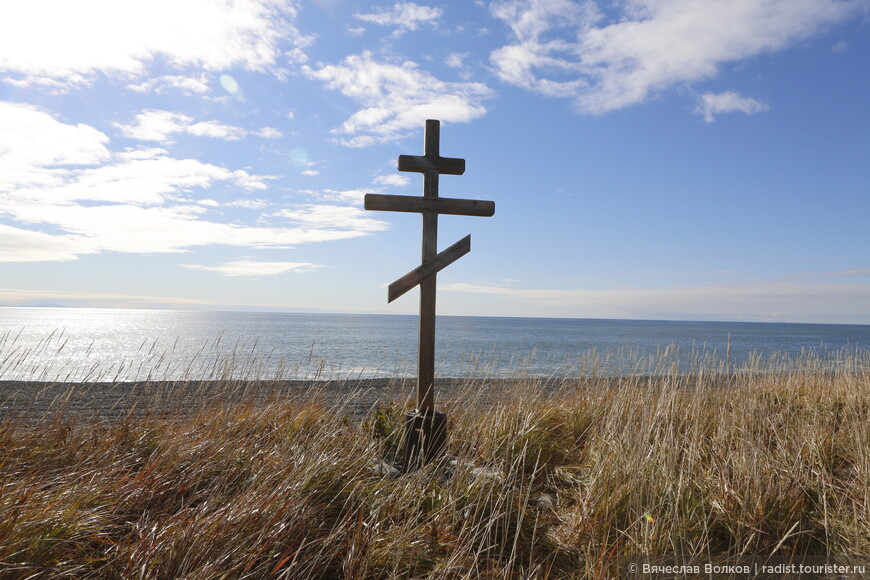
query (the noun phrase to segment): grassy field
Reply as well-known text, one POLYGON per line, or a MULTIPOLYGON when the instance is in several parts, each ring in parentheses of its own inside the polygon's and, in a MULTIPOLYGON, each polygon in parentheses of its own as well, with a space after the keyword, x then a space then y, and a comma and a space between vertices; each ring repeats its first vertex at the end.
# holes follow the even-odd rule
POLYGON ((6 414, 0 425, 0 578, 622 578, 626 555, 734 556, 870 554, 870 358, 865 350, 842 357, 836 368, 811 357, 785 363, 773 359, 744 368, 662 372, 631 377, 539 378, 481 384, 468 380, 439 396, 438 406, 449 415, 449 446, 443 459, 413 473, 395 475, 388 464, 397 447, 406 400, 402 389, 386 390, 367 400, 362 392, 330 397, 328 384, 304 397, 245 398, 246 386, 228 381, 219 388, 233 397, 208 397, 178 413, 143 411, 100 420, 56 408, 39 420, 6 414))

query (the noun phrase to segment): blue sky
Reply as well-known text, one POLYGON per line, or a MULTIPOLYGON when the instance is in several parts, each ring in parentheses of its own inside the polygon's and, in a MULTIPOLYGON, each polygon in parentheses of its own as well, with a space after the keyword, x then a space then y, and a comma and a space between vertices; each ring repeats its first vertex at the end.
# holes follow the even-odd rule
POLYGON ((404 2, 148 0, 17 0, 0 4, 0 306, 31 305, 402 313, 417 312, 416 290, 388 305, 385 286, 420 264, 420 216, 363 210, 365 192, 420 196, 422 177, 395 169, 399 154, 422 155, 424 121, 441 119, 441 155, 467 159, 465 176, 441 176, 441 196, 495 200, 493 218, 442 216, 438 225, 440 250, 472 233, 472 252, 438 275, 438 312, 460 315, 870 323, 870 33, 868 0, 528 0, 404 2))

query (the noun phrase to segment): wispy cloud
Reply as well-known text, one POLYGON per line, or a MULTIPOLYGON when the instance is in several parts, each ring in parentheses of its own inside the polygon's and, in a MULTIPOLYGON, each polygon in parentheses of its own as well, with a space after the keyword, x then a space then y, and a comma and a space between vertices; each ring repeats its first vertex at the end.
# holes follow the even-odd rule
POLYGON ((242 128, 226 124, 216 120, 206 121, 194 123, 185 128, 186 132, 193 135, 214 138, 230 141, 239 140, 248 133, 242 128))
POLYGON ((722 93, 707 93, 700 95, 698 105, 695 112, 703 116, 706 123, 713 123, 716 115, 725 113, 740 112, 747 115, 751 115, 768 110, 768 106, 764 103, 752 98, 743 96, 735 92, 730 91, 722 93))
POLYGON ((51 235, 36 231, 9 226, 0 223, 0 262, 28 262, 65 261, 76 260, 80 254, 94 253, 95 249, 88 240, 79 236, 69 235, 51 235))
POLYGON ((789 279, 813 279, 836 278, 866 277, 870 277, 870 268, 851 268, 849 269, 832 272, 814 273, 796 274, 789 276, 789 279))
POLYGON ((336 190, 332 189, 305 189, 298 192, 311 196, 317 200, 322 202, 341 203, 347 203, 357 205, 362 205, 366 193, 370 191, 365 189, 336 190))
POLYGON ((509 302, 514 312, 526 312, 542 315, 605 318, 646 318, 708 320, 804 321, 808 322, 835 321, 858 323, 870 323, 870 284, 827 284, 772 281, 754 284, 725 286, 694 286, 647 288, 613 288, 604 290, 519 288, 485 284, 444 284, 438 287, 443 291, 479 294, 500 298, 509 302))
POLYGON ((210 92, 209 81, 209 76, 203 72, 199 74, 191 76, 175 75, 168 75, 152 78, 139 83, 130 84, 126 87, 135 92, 144 93, 153 92, 161 94, 176 90, 188 95, 195 94, 205 94, 210 92))
MULTIPOLYGON (((594 2, 575 2, 571 0, 499 0, 490 5, 492 15, 508 24, 516 41, 493 52, 491 58, 497 74, 504 81, 547 96, 572 99, 578 110, 584 113, 600 114, 642 103, 653 94, 682 85, 700 82, 717 76, 721 65, 784 49, 799 41, 818 34, 831 24, 845 20, 865 3, 848 0, 745 0, 738 2, 727 0, 628 0, 617 5, 616 14, 607 19, 594 2)), ((732 102, 730 110, 760 112, 759 106, 732 102)))
POLYGON ((404 175, 392 174, 390 175, 378 175, 373 179, 373 183, 380 185, 403 187, 411 183, 411 179, 404 175))
POLYGON ((486 112, 483 102, 494 94, 486 85, 476 82, 445 82, 420 69, 416 63, 409 61, 397 64, 376 61, 367 50, 361 54, 348 56, 340 65, 320 65, 316 68, 303 67, 306 75, 324 82, 329 89, 336 90, 361 104, 362 108, 333 131, 343 145, 359 147, 401 139, 420 126, 427 118, 438 118, 446 122, 468 122, 483 116, 486 112))
POLYGON ((252 199, 239 199, 223 204, 227 207, 250 209, 252 210, 265 208, 269 206, 269 201, 262 199, 252 199))
POLYGON ((253 131, 214 120, 196 122, 192 117, 184 114, 158 109, 148 109, 136 114, 134 123, 125 124, 119 123, 114 124, 125 136, 136 140, 151 141, 167 144, 172 143, 172 136, 176 134, 187 134, 230 141, 238 140, 250 134, 270 139, 278 138, 282 135, 277 129, 266 127, 253 131))
POLYGON ((59 302, 80 307, 111 307, 115 308, 134 307, 153 307, 164 308, 168 306, 213 306, 217 303, 197 298, 169 297, 123 294, 103 292, 84 292, 49 290, 0 288, 0 303, 11 304, 38 304, 48 302, 59 302))
POLYGON ((134 0, 122 2, 111 0, 81 0, 74 2, 50 0, 29 0, 25 2, 0 2, 0 70, 8 71, 11 79, 20 83, 52 85, 61 90, 71 86, 89 84, 98 73, 133 78, 143 75, 152 60, 160 58, 179 69, 187 67, 209 71, 224 70, 236 67, 257 71, 278 70, 282 55, 288 54, 298 61, 305 57, 301 52, 313 39, 298 32, 293 23, 296 17, 295 2, 291 0, 247 0, 236 2, 213 2, 209 0, 134 0))
POLYGON ((266 139, 279 139, 283 137, 283 133, 279 130, 273 127, 264 127, 260 129, 250 133, 266 139))
POLYGON ((851 277, 866 276, 870 276, 870 268, 855 268, 832 273, 828 274, 832 277, 851 277))
POLYGON ((354 14, 354 18, 374 25, 396 27, 394 35, 398 36, 407 31, 417 30, 421 24, 435 25, 444 12, 439 8, 425 6, 410 2, 396 2, 391 9, 381 9, 377 12, 354 14))
POLYGON ((372 218, 370 213, 356 207, 329 205, 318 205, 308 204, 278 211, 274 215, 305 226, 311 226, 319 228, 354 231, 359 233, 381 231, 389 229, 389 223, 372 218))
POLYGON ((289 272, 300 273, 309 272, 322 267, 312 263, 244 260, 236 260, 227 262, 214 266, 182 264, 183 268, 217 272, 223 276, 238 277, 250 277, 273 276, 289 272))

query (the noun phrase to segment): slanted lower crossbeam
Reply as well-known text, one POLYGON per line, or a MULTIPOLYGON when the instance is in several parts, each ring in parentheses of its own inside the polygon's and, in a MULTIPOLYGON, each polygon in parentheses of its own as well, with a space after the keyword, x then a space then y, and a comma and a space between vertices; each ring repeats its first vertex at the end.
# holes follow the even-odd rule
POLYGON ((388 289, 388 302, 391 302, 416 286, 429 277, 433 275, 471 251, 471 237, 469 234, 458 242, 438 254, 431 260, 423 264, 391 284, 388 289))

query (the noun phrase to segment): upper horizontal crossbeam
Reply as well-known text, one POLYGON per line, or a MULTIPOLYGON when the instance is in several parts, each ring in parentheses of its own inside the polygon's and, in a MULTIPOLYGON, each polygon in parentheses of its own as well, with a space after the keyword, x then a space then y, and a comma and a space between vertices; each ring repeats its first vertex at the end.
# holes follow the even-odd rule
POLYGON ((398 161, 398 170, 406 172, 431 173, 455 175, 462 175, 465 170, 465 159, 459 158, 432 157, 424 156, 400 155, 398 161))

